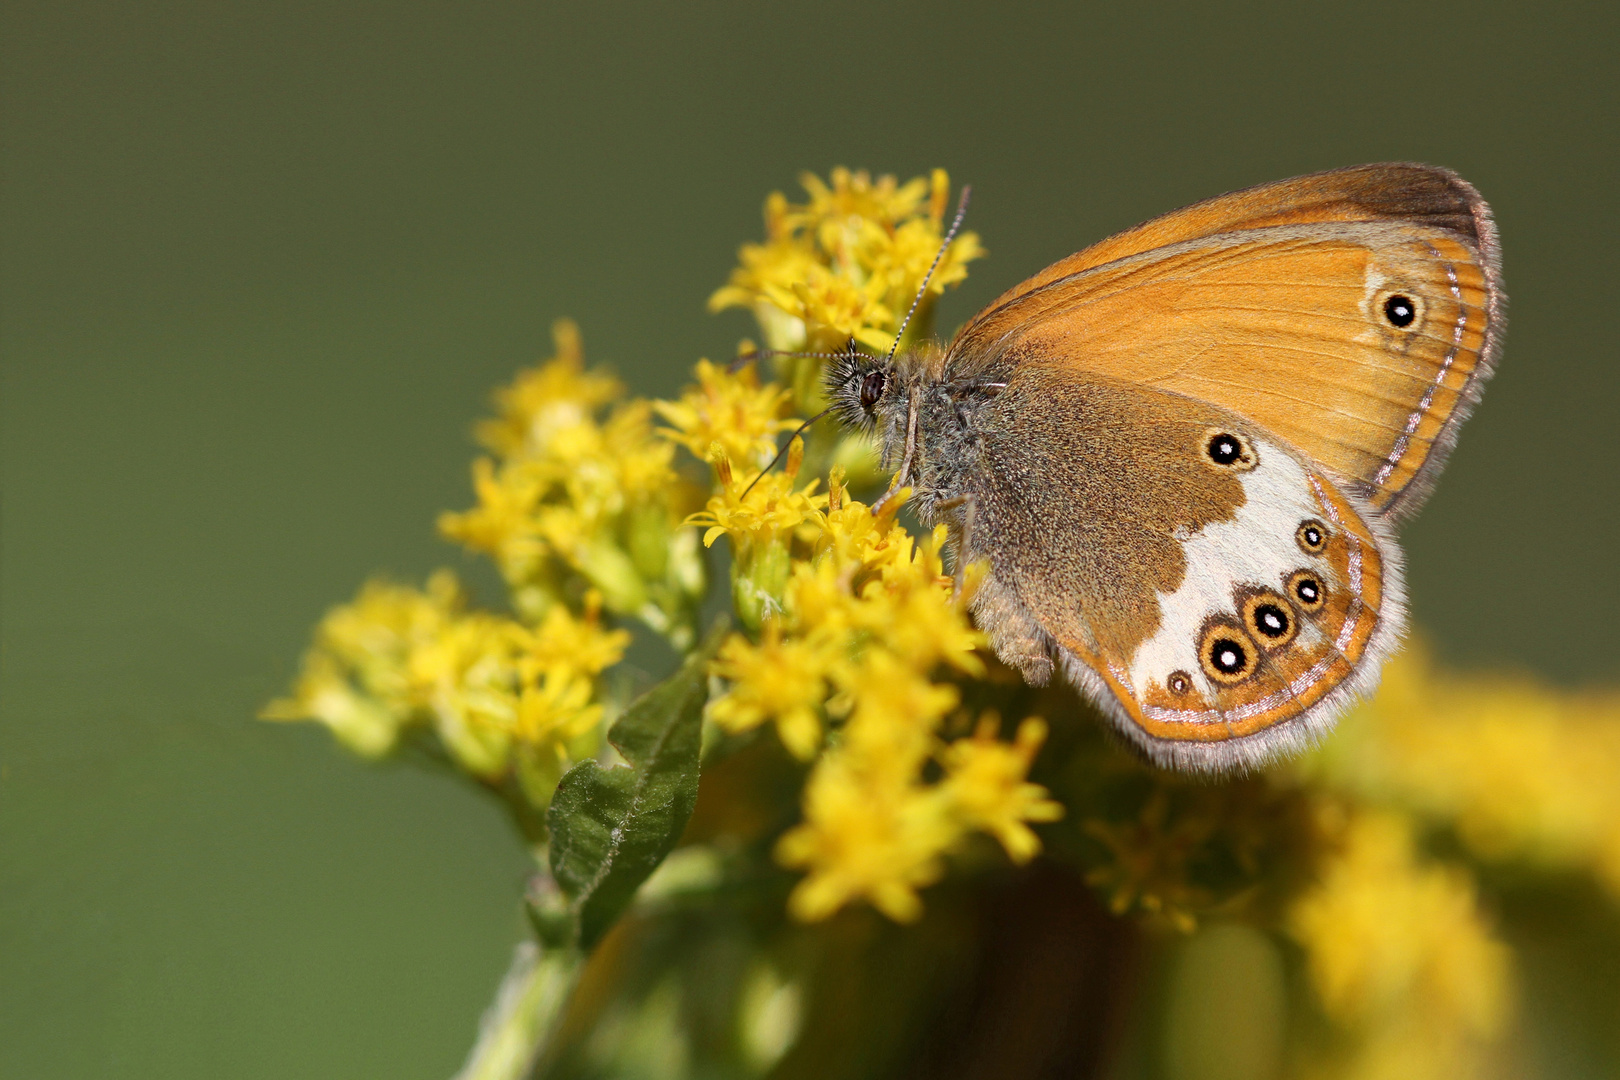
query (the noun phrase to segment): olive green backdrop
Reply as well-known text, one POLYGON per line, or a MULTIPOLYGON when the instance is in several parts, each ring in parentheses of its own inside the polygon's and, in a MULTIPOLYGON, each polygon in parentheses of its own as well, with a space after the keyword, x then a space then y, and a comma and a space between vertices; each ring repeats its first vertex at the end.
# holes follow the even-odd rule
POLYGON ((516 936, 525 856, 493 809, 446 779, 348 760, 320 731, 258 724, 254 710, 288 681, 313 621, 377 570, 416 579, 437 563, 467 564, 433 534, 435 513, 468 503, 469 429, 493 385, 548 352, 553 317, 579 318, 590 356, 614 363, 641 391, 671 393, 699 355, 729 355, 748 320, 703 312, 770 191, 839 163, 914 176, 940 164, 977 189, 971 220, 992 252, 943 311, 943 326, 1055 258, 1149 215, 1238 186, 1365 160, 1416 159, 1451 165, 1479 186, 1499 212, 1513 320, 1505 360, 1428 510, 1406 530, 1416 619, 1456 665, 1524 669, 1568 685, 1615 680, 1620 434, 1614 335, 1620 219, 1615 5, 881 5, 149 4, 13 3, 0 24, 3 77, 3 727, 0 731, 0 1074, 9 1077, 447 1077, 459 1063, 516 936))

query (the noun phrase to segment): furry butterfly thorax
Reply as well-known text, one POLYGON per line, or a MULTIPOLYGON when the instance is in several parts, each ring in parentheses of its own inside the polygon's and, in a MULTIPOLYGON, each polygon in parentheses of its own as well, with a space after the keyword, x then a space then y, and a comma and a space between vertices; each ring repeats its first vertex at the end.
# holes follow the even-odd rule
POLYGON ((1150 759, 1163 766, 1213 773, 1245 768, 1302 748, 1328 731, 1346 706, 1372 689, 1406 622, 1401 554, 1391 527, 1426 497, 1500 350, 1504 306, 1496 232, 1486 202, 1452 171, 1395 162, 1314 174, 1221 196, 1152 220, 1064 259, 995 300, 944 346, 930 343, 885 359, 847 349, 826 371, 832 410, 844 423, 872 430, 923 522, 949 524, 957 561, 989 564, 971 608, 1001 659, 1038 685, 1059 669, 1150 759))

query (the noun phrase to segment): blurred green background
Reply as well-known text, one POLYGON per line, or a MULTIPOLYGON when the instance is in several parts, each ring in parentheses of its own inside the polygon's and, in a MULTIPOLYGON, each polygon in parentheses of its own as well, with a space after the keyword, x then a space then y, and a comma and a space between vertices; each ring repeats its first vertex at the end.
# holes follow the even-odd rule
POLYGON ((526 856, 493 806, 440 777, 350 761, 321 730, 257 724, 255 710, 287 684, 314 620, 378 570, 417 580, 435 564, 467 562, 434 536, 435 513, 469 502, 470 427, 494 385, 548 352, 551 319, 577 317, 591 358, 610 361, 642 392, 672 393, 698 355, 729 356, 748 319, 703 313, 770 190, 838 164, 915 176, 938 164, 977 189, 971 220, 992 252, 942 310, 944 327, 1046 263, 1146 216, 1239 186, 1362 161, 1414 158, 1458 168, 1497 208, 1513 312, 1505 360, 1432 502, 1406 531, 1416 620, 1453 665, 1526 669, 1565 686, 1612 682, 1619 672, 1620 384, 1612 336, 1620 230, 1613 194, 1620 151, 1615 5, 906 5, 104 4, 10 2, 1 11, 4 200, 0 260, 4 486, 0 727, 0 1074, 9 1077, 446 1077, 458 1066, 517 935, 526 856))

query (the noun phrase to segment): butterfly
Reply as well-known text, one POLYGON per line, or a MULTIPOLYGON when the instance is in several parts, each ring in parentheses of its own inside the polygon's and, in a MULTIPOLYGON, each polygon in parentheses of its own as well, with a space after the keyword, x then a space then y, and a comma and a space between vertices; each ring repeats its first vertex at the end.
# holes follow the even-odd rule
POLYGON ((926 524, 948 523, 957 564, 987 564, 970 607, 999 657, 1036 685, 1060 669, 1147 758, 1162 766, 1209 773, 1249 768, 1311 744, 1355 698, 1370 692, 1405 626, 1402 556, 1392 529, 1424 502, 1500 351, 1505 316, 1497 235, 1487 203, 1453 171, 1389 162, 1308 175, 1223 195, 1146 222, 1058 262, 994 300, 947 343, 880 358, 849 350, 828 367, 828 390, 837 414, 879 432, 885 459, 926 524))

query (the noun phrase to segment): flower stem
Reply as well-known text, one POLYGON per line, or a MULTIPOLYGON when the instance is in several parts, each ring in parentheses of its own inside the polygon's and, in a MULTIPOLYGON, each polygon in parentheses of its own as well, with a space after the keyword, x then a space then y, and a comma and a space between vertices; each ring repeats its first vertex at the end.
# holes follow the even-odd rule
POLYGON ((583 959, 577 950, 569 948, 542 949, 534 941, 522 941, 516 948, 510 965, 494 1000, 481 1019, 478 1038, 467 1059, 453 1080, 516 1080, 523 1077, 546 1045, 573 987, 583 959))

